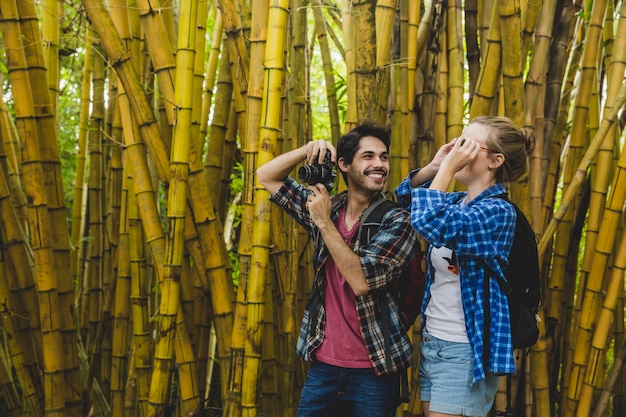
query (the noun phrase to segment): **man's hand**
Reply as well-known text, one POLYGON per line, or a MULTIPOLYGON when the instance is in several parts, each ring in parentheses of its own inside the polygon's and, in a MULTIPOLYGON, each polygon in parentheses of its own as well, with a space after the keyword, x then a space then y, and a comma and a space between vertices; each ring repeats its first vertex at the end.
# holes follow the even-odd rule
POLYGON ((271 194, 275 194, 280 188, 289 174, 299 163, 304 162, 310 165, 316 162, 323 163, 327 151, 331 151, 331 161, 336 162, 336 150, 332 143, 325 140, 316 140, 307 143, 301 147, 277 156, 273 159, 257 169, 257 177, 259 181, 271 194))
POLYGON ((323 164, 328 150, 331 152, 331 161, 336 163, 336 150, 334 146, 331 142, 324 140, 315 140, 309 142, 304 146, 306 151, 306 161, 307 165, 311 165, 316 163, 323 164))
POLYGON ((322 183, 308 186, 310 193, 307 199, 306 207, 309 212, 311 219, 320 229, 324 227, 334 227, 334 226, 330 219, 331 205, 330 196, 326 188, 322 183))

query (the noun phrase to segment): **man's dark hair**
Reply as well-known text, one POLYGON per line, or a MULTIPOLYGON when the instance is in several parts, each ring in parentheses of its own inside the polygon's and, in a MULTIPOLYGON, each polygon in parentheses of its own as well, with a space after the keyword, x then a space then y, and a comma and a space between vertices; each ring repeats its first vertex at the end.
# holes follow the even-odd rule
POLYGON ((369 120, 365 120, 340 138, 337 144, 337 160, 343 158, 346 163, 350 164, 359 148, 361 138, 368 136, 371 136, 377 138, 383 142, 387 151, 389 151, 390 141, 390 134, 388 130, 369 120))

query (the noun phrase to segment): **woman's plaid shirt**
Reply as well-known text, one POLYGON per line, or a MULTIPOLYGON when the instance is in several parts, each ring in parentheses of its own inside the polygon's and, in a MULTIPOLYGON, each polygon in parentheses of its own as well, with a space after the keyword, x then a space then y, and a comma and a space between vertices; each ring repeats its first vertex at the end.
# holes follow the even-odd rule
MULTIPOLYGON (((356 298, 356 306, 363 338, 367 348, 372 366, 377 374, 393 373, 411 366, 412 345, 398 315, 398 307, 389 290, 416 250, 417 236, 410 224, 410 219, 407 211, 399 208, 392 210, 383 217, 379 230, 368 243, 359 247, 358 242, 354 242, 352 248, 359 257, 362 269, 370 289, 368 294, 356 298), (387 309, 390 319, 390 349, 386 352, 381 323, 382 309, 387 309)), ((318 231, 305 207, 308 190, 289 177, 282 188, 270 198, 306 229, 310 236, 321 242, 322 250, 316 250, 313 259, 315 274, 312 296, 324 297, 325 263, 329 255, 321 239, 316 239, 318 231)), ((326 320, 323 302, 312 302, 310 297, 304 316, 297 345, 297 352, 304 359, 310 361, 314 359, 314 352, 320 345, 323 339, 326 320)), ((345 204, 334 204, 331 219, 336 225, 339 209, 345 204)))
MULTIPOLYGON (((426 188, 429 183, 416 188, 411 188, 410 179, 414 171, 396 188, 396 193, 402 206, 411 208, 411 222, 421 236, 433 246, 438 247, 446 246, 456 252, 461 286, 461 293, 467 333, 474 352, 474 360, 473 378, 474 382, 485 378, 483 358, 484 320, 485 302, 484 269, 483 262, 487 263, 494 273, 504 278, 503 270, 507 264, 515 230, 516 214, 512 205, 500 198, 489 198, 506 192, 503 184, 499 183, 490 187, 465 205, 458 204, 466 193, 446 193, 426 188)), ((489 362, 487 370, 497 374, 507 374, 516 372, 511 336, 508 301, 495 280, 490 280, 489 285, 490 331, 489 362)), ((430 248, 427 258, 429 264, 427 281, 422 312, 424 312, 430 293, 430 287, 433 277, 433 269, 430 264, 430 248)))

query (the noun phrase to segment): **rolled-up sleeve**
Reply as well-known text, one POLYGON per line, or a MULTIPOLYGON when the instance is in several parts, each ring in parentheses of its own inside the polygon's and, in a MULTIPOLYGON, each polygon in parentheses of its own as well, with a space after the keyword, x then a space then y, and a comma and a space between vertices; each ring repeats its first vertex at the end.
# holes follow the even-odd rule
POLYGON ((404 268, 412 258, 416 250, 417 240, 417 234, 410 224, 408 211, 399 208, 391 211, 383 218, 378 232, 366 243, 358 248, 357 253, 360 258, 360 263, 371 292, 383 288, 396 280, 404 268))

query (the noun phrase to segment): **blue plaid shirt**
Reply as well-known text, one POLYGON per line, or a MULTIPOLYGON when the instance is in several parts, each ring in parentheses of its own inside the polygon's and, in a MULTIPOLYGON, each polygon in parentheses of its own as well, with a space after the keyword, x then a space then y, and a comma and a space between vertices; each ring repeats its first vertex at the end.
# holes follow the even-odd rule
MULTIPOLYGON (((397 304, 390 290, 415 252, 418 243, 416 232, 411 226, 408 212, 400 207, 388 212, 383 218, 378 232, 366 243, 352 242, 352 249, 359 256, 361 266, 370 290, 368 294, 356 297, 356 307, 362 335, 373 367, 377 375, 396 372, 411 366, 412 344, 400 320, 397 304), (383 336, 382 321, 383 309, 386 309, 389 319, 390 343, 386 344, 383 336)), ((322 344, 326 320, 326 313, 323 303, 318 300, 324 300, 325 262, 330 257, 322 239, 317 236, 319 232, 305 207, 308 190, 291 178, 287 178, 279 191, 270 197, 271 201, 279 205, 293 218, 306 229, 309 235, 318 241, 322 248, 315 253, 313 259, 315 274, 312 294, 306 307, 297 344, 297 352, 304 359, 310 361, 314 359, 314 351, 322 344), (320 297, 314 302, 315 296, 320 297)), ((339 211, 345 204, 344 200, 341 204, 334 205, 331 215, 332 222, 337 224, 339 211)))
MULTIPOLYGON (((427 188, 430 182, 413 189, 410 180, 415 170, 395 189, 401 205, 411 209, 411 224, 430 245, 428 256, 428 276, 422 313, 430 296, 430 287, 434 273, 430 260, 431 248, 445 246, 456 252, 460 277, 461 293, 467 334, 474 353, 473 382, 486 378, 483 360, 483 351, 485 312, 485 274, 484 261, 497 274, 504 278, 503 269, 507 264, 515 230, 516 212, 512 205, 500 198, 488 198, 505 192, 504 184, 498 183, 493 185, 465 205, 457 204, 466 194, 459 192, 447 193, 427 188)), ((496 280, 492 279, 489 283, 490 332, 489 361, 487 371, 499 374, 516 373, 511 335, 508 303, 506 295, 502 293, 496 280)))

